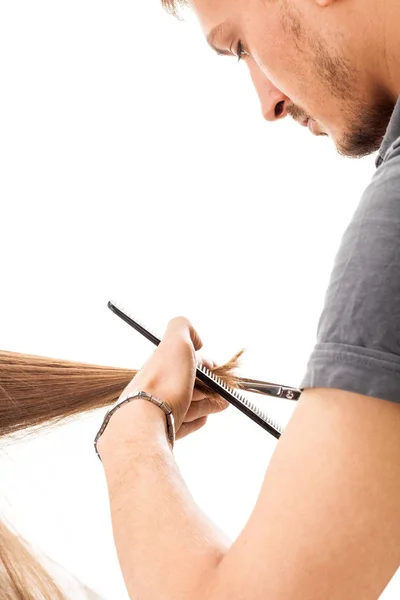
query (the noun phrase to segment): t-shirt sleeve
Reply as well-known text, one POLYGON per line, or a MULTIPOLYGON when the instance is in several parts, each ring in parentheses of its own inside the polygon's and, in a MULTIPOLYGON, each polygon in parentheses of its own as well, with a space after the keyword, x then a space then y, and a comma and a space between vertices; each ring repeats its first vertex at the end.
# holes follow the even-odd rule
POLYGON ((400 402, 400 137, 390 148, 383 162, 375 172, 370 184, 365 191, 351 221, 344 234, 334 264, 325 298, 324 306, 318 325, 316 343, 308 362, 305 374, 300 384, 300 389, 321 387, 335 388, 396 402, 400 402))

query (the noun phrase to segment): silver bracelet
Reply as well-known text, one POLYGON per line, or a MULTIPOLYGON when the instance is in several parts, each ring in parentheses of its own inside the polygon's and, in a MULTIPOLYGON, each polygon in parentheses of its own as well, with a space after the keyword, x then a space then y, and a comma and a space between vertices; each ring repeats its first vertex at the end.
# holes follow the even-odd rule
POLYGON ((97 444, 98 440, 104 431, 113 413, 121 407, 125 403, 135 399, 142 399, 147 400, 157 405, 162 409, 166 416, 167 423, 168 439, 172 449, 173 449, 175 440, 175 426, 173 413, 171 408, 159 398, 143 391, 136 391, 117 400, 117 402, 107 411, 102 424, 94 440, 94 448, 101 462, 101 458, 97 449, 97 444))

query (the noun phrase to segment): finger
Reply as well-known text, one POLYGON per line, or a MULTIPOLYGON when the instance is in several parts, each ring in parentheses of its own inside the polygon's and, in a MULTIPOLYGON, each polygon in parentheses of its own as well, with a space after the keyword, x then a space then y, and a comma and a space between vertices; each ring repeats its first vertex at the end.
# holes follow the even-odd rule
POLYGON ((207 421, 207 416, 205 416, 189 423, 183 423, 179 429, 176 435, 177 440, 182 438, 199 429, 205 425, 207 421))
POLYGON ((216 367, 216 363, 213 361, 200 355, 198 355, 197 358, 198 363, 199 363, 205 366, 210 370, 216 367))
POLYGON ((218 398, 220 398, 219 394, 210 388, 205 390, 199 386, 194 388, 192 400, 196 402, 203 399, 207 400, 214 401, 218 398))
POLYGON ((192 397, 192 402, 197 402, 201 400, 205 399, 205 395, 203 391, 197 388, 194 388, 193 394, 192 397))
POLYGON ((214 414, 219 413, 228 408, 229 404, 230 403, 219 397, 211 400, 207 399, 203 399, 192 403, 189 408, 186 414, 184 419, 184 423, 192 422, 198 419, 210 414, 214 414))
POLYGON ((209 359, 203 357, 202 362, 202 364, 206 366, 207 368, 212 369, 216 367, 216 363, 213 361, 209 359))
POLYGON ((202 343, 201 338, 188 319, 184 317, 176 317, 169 321, 166 332, 163 339, 167 340, 178 335, 180 337, 191 343, 196 351, 202 347, 202 343))

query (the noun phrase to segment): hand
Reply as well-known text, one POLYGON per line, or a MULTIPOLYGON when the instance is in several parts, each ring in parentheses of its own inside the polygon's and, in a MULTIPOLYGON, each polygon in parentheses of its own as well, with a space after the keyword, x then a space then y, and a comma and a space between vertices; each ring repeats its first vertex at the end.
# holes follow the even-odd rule
MULTIPOLYGON (((228 408, 229 402, 218 396, 210 390, 209 395, 205 396, 204 392, 199 389, 195 388, 192 395, 191 401, 183 422, 179 430, 176 434, 176 439, 180 439, 198 430, 205 425, 209 414, 218 413, 228 408)), ((199 362, 211 369, 215 364, 204 359, 199 362)))
POLYGON ((177 440, 199 429, 206 423, 208 414, 220 412, 228 407, 229 403, 218 396, 210 394, 206 399, 204 392, 194 388, 196 373, 196 365, 198 360, 211 369, 214 365, 208 360, 196 358, 196 353, 202 346, 202 342, 199 336, 189 321, 181 316, 170 321, 163 339, 151 357, 123 391, 123 396, 135 390, 142 390, 159 397, 171 407, 174 415, 176 435, 177 440))

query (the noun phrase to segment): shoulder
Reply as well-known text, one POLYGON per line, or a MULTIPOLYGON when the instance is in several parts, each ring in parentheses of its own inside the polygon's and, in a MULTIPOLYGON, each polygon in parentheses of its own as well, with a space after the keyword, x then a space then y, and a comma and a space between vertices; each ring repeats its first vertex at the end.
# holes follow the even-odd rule
POLYGON ((309 360, 306 373, 300 385, 301 389, 319 387, 340 389, 385 399, 400 403, 400 242, 400 139, 393 144, 384 161, 375 173, 360 202, 342 238, 333 266, 318 326, 317 341, 309 360))

